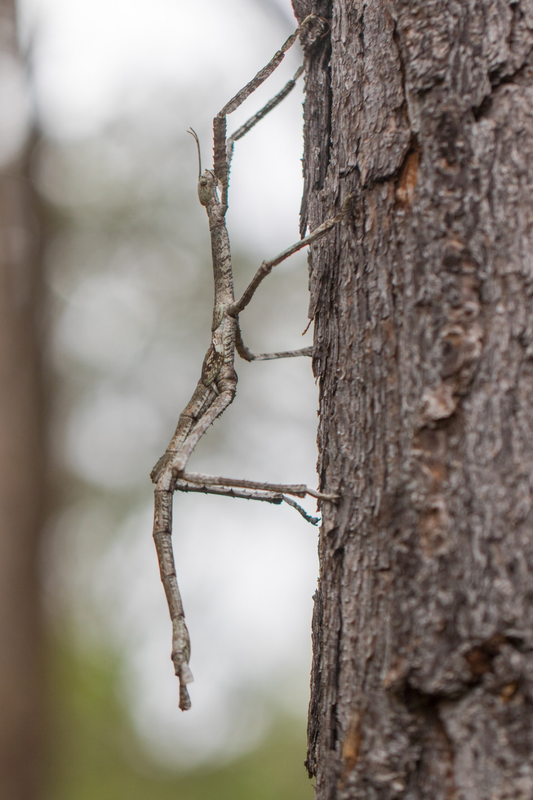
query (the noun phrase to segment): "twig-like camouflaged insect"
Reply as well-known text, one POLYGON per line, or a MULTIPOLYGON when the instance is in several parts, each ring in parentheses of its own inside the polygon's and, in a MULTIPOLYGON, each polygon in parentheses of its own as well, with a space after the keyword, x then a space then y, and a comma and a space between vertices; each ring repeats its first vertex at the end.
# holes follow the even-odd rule
MULTIPOLYGON (((200 379, 191 399, 180 416, 175 433, 166 451, 150 475, 155 485, 154 536, 161 574, 173 626, 172 657, 176 674, 180 681, 180 709, 187 710, 191 705, 187 686, 193 679, 189 666, 190 642, 177 581, 172 546, 172 507, 174 491, 201 492, 264 501, 277 504, 284 502, 298 510, 307 521, 317 525, 318 520, 308 515, 290 496, 303 497, 308 494, 320 500, 335 500, 333 496, 309 489, 303 485, 282 485, 230 479, 185 471, 189 459, 200 438, 233 401, 236 392, 237 376, 234 367, 235 349, 245 361, 263 360, 312 355, 312 348, 254 356, 244 344, 239 325, 239 314, 247 307, 258 287, 272 269, 290 256, 323 236, 341 220, 346 210, 323 223, 307 236, 272 259, 263 262, 241 297, 235 301, 229 238, 225 220, 228 204, 229 171, 235 141, 242 137, 286 97, 303 71, 302 66, 280 92, 231 136, 226 139, 226 117, 238 108, 274 71, 301 33, 323 35, 324 21, 312 14, 307 17, 265 67, 227 103, 214 119, 214 162, 212 170, 200 171, 198 187, 199 199, 208 216, 211 240, 215 292, 211 343, 204 359, 200 379)), ((199 138, 191 131, 197 143, 200 163, 199 138)))

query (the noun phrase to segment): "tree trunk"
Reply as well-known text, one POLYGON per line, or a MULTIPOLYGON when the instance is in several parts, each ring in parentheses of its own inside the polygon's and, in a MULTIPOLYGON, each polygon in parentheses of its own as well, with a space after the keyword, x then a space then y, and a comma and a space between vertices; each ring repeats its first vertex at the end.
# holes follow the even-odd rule
POLYGON ((0 87, 2 102, 0 129, 0 502, 0 798, 7 800, 36 800, 40 795, 42 649, 41 644, 41 606, 38 572, 38 548, 42 517, 44 470, 43 398, 39 352, 41 337, 37 328, 41 274, 40 269, 38 223, 28 169, 30 151, 23 70, 17 46, 14 3, 10 0, 0 0, 0 87))
POLYGON ((475 800, 533 798, 533 510, 533 68, 533 3, 529 0, 372 0, 294 0, 298 17, 314 11, 330 21, 329 33, 307 51, 303 223, 311 229, 340 209, 347 195, 355 195, 347 218, 310 253, 311 313, 315 320, 315 373, 320 383, 319 468, 322 490, 340 495, 338 505, 325 505, 319 546, 321 569, 313 622, 314 656, 307 765, 316 782, 318 800, 391 798, 475 800))

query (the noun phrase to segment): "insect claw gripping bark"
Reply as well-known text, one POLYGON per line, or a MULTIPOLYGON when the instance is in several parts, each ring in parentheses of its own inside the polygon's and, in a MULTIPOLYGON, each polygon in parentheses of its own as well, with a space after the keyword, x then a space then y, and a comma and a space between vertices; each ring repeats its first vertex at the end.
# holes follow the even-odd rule
POLYGON ((294 508, 309 522, 317 524, 318 520, 308 515, 289 495, 303 497, 308 494, 320 500, 335 501, 336 497, 311 490, 302 485, 289 486, 236 480, 185 472, 188 461, 201 436, 232 402, 236 394, 237 376, 234 367, 235 350, 246 361, 264 360, 311 354, 311 348, 294 351, 254 355, 244 345, 239 326, 239 314, 248 304, 263 279, 273 268, 294 253, 323 236, 341 220, 346 211, 346 204, 340 214, 325 222, 309 235, 274 258, 263 263, 239 301, 235 302, 230 246, 225 219, 228 203, 229 172, 234 142, 242 137, 289 93, 302 72, 301 68, 280 92, 231 136, 226 139, 226 117, 240 106, 270 75, 282 61, 286 52, 301 33, 312 34, 313 25, 317 25, 317 35, 321 35, 323 24, 320 18, 310 14, 288 39, 265 67, 229 101, 214 119, 214 169, 202 171, 198 138, 194 130, 189 131, 196 141, 199 163, 198 197, 208 216, 211 240, 214 286, 214 301, 211 343, 204 359, 200 379, 189 402, 180 416, 176 430, 165 453, 158 461, 151 474, 155 487, 154 537, 162 580, 172 623, 172 659, 180 684, 180 709, 187 710, 191 705, 187 685, 194 680, 189 666, 190 642, 177 580, 172 545, 172 503, 174 491, 197 491, 276 503, 285 502, 294 508))

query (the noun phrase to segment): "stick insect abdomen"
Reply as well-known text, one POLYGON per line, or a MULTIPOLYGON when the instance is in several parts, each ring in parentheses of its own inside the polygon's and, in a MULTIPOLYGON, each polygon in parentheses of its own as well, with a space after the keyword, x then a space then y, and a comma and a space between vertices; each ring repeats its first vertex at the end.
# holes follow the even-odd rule
POLYGON ((212 403, 218 394, 217 390, 213 386, 205 385, 201 379, 197 385, 192 397, 182 413, 181 412, 175 432, 164 455, 159 460, 152 471, 151 476, 151 480, 155 483, 159 482, 166 467, 180 448, 189 435, 194 425, 212 403))
POLYGON ((173 644, 171 657, 174 664, 175 674, 180 680, 180 696, 179 707, 183 710, 189 710, 191 703, 186 685, 193 680, 188 664, 190 656, 190 640, 188 631, 185 623, 183 607, 177 581, 171 541, 173 490, 162 490, 158 488, 155 492, 155 508, 153 536, 159 561, 161 580, 163 584, 168 605, 173 629, 173 644))

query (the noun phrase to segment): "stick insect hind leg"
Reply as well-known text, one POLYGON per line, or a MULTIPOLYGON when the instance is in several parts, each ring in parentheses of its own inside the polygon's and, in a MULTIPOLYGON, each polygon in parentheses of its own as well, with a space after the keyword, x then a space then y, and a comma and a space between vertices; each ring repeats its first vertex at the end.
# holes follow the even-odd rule
MULTIPOLYGON (((172 502, 174 490, 191 491, 190 486, 216 493, 228 493, 228 488, 235 495, 270 502, 287 502, 308 518, 305 512, 288 495, 304 496, 309 493, 322 499, 335 499, 304 487, 237 481, 185 472, 187 463, 199 439, 232 402, 236 393, 237 377, 234 367, 236 342, 243 343, 238 330, 238 313, 245 308, 262 279, 256 276, 240 300, 235 302, 230 246, 225 220, 228 203, 229 171, 234 142, 246 133, 289 93, 300 71, 276 97, 226 141, 226 116, 236 110, 252 92, 266 80, 279 64, 300 33, 320 19, 312 15, 303 22, 262 70, 224 106, 214 120, 214 170, 200 171, 198 186, 199 199, 208 216, 211 240, 214 283, 214 304, 211 343, 205 356, 200 378, 191 399, 180 416, 176 430, 165 453, 150 474, 155 487, 154 538, 173 629, 172 656, 175 672, 180 681, 180 709, 187 710, 191 704, 187 686, 193 679, 189 666, 190 642, 177 580, 172 545, 172 502)), ((270 262, 264 262, 259 272, 267 270, 266 275, 277 263, 326 233, 339 221, 338 217, 317 229, 314 233, 270 262)))

